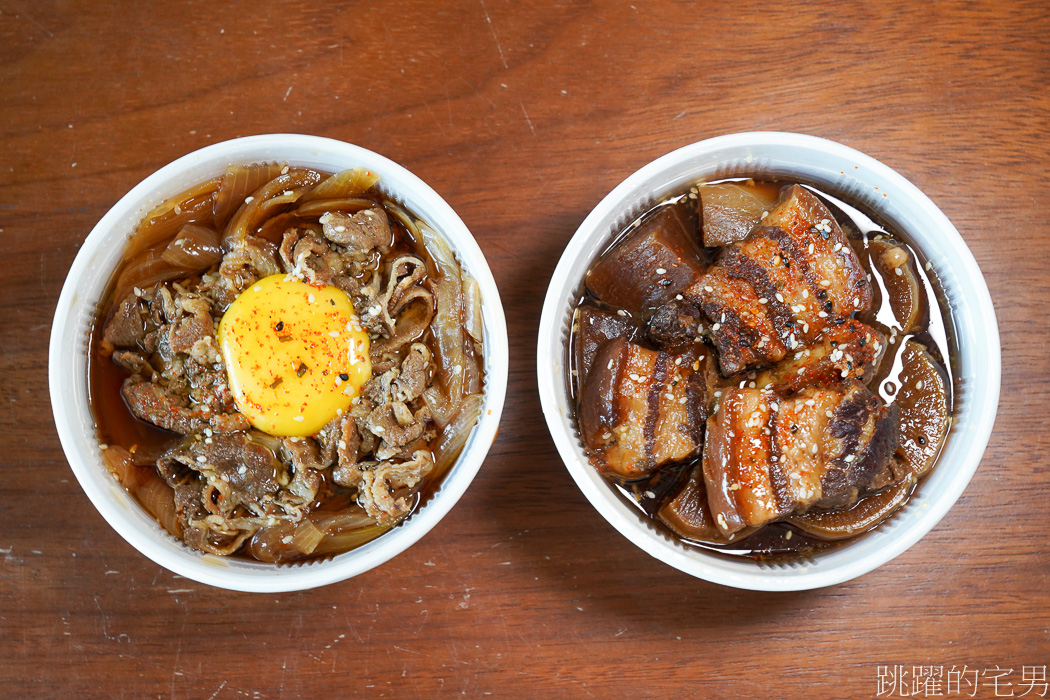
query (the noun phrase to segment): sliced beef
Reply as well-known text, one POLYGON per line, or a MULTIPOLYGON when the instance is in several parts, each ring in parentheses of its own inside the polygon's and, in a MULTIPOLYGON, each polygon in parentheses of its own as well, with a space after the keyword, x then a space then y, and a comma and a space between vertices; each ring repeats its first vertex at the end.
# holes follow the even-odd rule
POLYGON ((247 430, 250 426, 248 420, 241 413, 220 413, 206 407, 188 407, 186 398, 170 392, 159 386, 143 379, 138 374, 126 379, 122 387, 122 393, 131 412, 137 417, 167 430, 183 434, 200 432, 209 427, 217 431, 228 432, 247 430))
MULTIPOLYGON (((221 505, 213 502, 212 506, 220 506, 221 512, 230 513, 238 504, 260 514, 268 512, 268 501, 272 501, 280 488, 277 475, 283 471, 283 467, 272 450, 255 441, 246 433, 218 434, 205 438, 197 436, 184 440, 158 460, 158 468, 162 475, 186 474, 189 470, 214 476, 230 486, 221 495, 221 505)), ((169 479, 169 485, 174 487, 187 479, 175 477, 169 479)))
POLYGON ((134 347, 144 338, 147 328, 146 318, 147 309, 138 295, 133 292, 127 295, 119 304, 113 317, 105 327, 103 337, 106 342, 118 347, 134 347))
POLYGON ((859 321, 845 318, 841 324, 834 324, 825 331, 816 343, 803 350, 799 350, 770 369, 758 374, 756 384, 762 388, 771 388, 783 395, 792 395, 807 387, 839 388, 843 389, 855 383, 867 384, 874 374, 888 346, 885 336, 877 330, 859 321))
POLYGON ((613 307, 619 308, 644 321, 652 310, 673 299, 687 287, 704 271, 706 264, 696 240, 695 228, 689 220, 680 203, 659 208, 623 240, 599 259, 588 272, 586 282, 588 289, 600 300, 613 307))
POLYGON ((340 213, 325 214, 320 220, 323 226, 323 234, 326 239, 346 248, 349 254, 363 254, 377 248, 383 255, 390 251, 393 239, 388 216, 381 206, 360 211, 350 216, 340 213))
POLYGON ((815 507, 838 507, 850 504, 863 492, 886 485, 877 480, 890 465, 897 442, 897 424, 894 408, 885 406, 863 386, 855 385, 844 391, 809 388, 787 400, 770 391, 750 388, 726 390, 716 414, 708 420, 703 462, 709 505, 720 530, 725 536, 815 507))
POLYGON ((607 341, 599 349, 583 390, 580 412, 580 428, 589 452, 602 470, 627 478, 645 476, 664 464, 685 459, 698 452, 702 441, 702 427, 706 412, 706 396, 701 374, 693 369, 695 361, 691 356, 677 356, 644 348, 620 338, 607 341))

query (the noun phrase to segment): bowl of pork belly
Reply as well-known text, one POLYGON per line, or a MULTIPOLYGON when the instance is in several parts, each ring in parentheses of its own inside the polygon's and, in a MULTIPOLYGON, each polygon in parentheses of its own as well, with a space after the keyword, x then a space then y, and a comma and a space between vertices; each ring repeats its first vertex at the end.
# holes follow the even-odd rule
POLYGON ((497 432, 508 373, 506 328, 499 296, 483 254, 466 226, 445 200, 413 173, 377 153, 340 141, 305 135, 277 134, 243 138, 208 146, 164 166, 125 194, 88 234, 68 274, 55 314, 50 347, 49 381, 56 426, 70 466, 90 501, 118 534, 147 557, 175 573, 216 587, 255 592, 298 590, 334 583, 370 570, 414 544, 449 512, 474 478, 497 432))
POLYGON ((775 132, 729 134, 692 144, 658 158, 625 179, 594 208, 568 243, 550 282, 542 313, 537 352, 538 385, 548 429, 573 480, 596 510, 621 534, 653 557, 690 575, 726 586, 758 590, 804 590, 839 584, 874 570, 919 542, 960 498, 980 462, 995 420, 1000 384, 1000 349, 995 314, 982 274, 958 230, 920 189, 883 163, 842 144, 807 135, 775 132))

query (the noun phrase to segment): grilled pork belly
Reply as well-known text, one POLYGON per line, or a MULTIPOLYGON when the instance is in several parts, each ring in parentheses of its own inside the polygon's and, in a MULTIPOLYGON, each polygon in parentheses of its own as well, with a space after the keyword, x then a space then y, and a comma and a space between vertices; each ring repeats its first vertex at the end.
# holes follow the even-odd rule
POLYGON ((783 398, 769 390, 743 388, 724 391, 717 414, 708 419, 703 461, 704 476, 710 510, 719 529, 726 537, 747 527, 755 527, 813 507, 839 507, 852 503, 875 482, 882 484, 898 441, 896 406, 886 407, 863 386, 856 385, 844 390, 806 388, 792 398, 783 398))
POLYGON ((707 401, 696 349, 677 355, 651 350, 618 338, 606 342, 599 347, 583 388, 579 416, 582 435, 592 459, 602 471, 630 479, 645 476, 664 464, 685 459, 698 453, 702 442, 707 401))
POLYGON ((825 329, 870 308, 872 290, 859 260, 830 211, 811 193, 798 185, 784 188, 776 206, 746 240, 723 247, 717 263, 682 294, 698 306, 711 322, 711 338, 718 349, 722 373, 728 376, 750 368, 779 361, 789 353, 812 344, 825 329))
POLYGON ((763 388, 772 388, 782 395, 790 396, 807 387, 838 388, 843 389, 855 383, 868 384, 880 363, 887 347, 886 337, 879 331, 859 321, 845 318, 841 324, 834 324, 825 330, 818 342, 805 349, 796 351, 773 367, 757 375, 756 386, 763 388))

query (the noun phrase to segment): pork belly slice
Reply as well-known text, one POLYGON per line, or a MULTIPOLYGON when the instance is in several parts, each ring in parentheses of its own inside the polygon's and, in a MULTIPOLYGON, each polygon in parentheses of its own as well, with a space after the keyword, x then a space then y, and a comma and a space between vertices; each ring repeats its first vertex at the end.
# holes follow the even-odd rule
POLYGON ((897 441, 896 408, 885 406, 863 386, 855 385, 844 391, 807 388, 791 399, 783 399, 769 389, 730 389, 724 393, 717 413, 708 419, 703 461, 705 483, 711 512, 720 531, 727 537, 747 527, 755 527, 813 507, 840 507, 851 503, 876 482, 883 487, 897 441))
POLYGON ((749 367, 777 362, 787 354, 788 348, 780 339, 777 328, 768 314, 767 306, 747 282, 731 275, 726 268, 716 266, 700 278, 683 293, 684 298, 699 308, 710 321, 709 334, 717 349, 720 369, 724 376, 731 376, 749 367))
POLYGON ((786 233, 791 246, 797 253, 797 258, 817 287, 826 290, 828 299, 820 298, 833 304, 831 309, 823 308, 830 315, 847 316, 854 311, 866 311, 870 309, 872 298, 872 289, 858 257, 851 247, 845 234, 827 207, 810 191, 798 184, 783 188, 777 203, 762 222, 763 226, 776 228, 786 233))
POLYGON ((652 310, 673 299, 695 280, 706 268, 705 258, 698 245, 695 227, 686 215, 682 204, 674 204, 660 208, 642 223, 621 242, 601 257, 592 267, 585 280, 587 288, 600 300, 614 307, 621 308, 644 321, 652 310))
POLYGON ((886 337, 879 331, 859 321, 851 319, 836 319, 842 323, 833 323, 811 347, 794 352, 772 368, 758 374, 755 385, 761 388, 772 388, 781 395, 790 396, 808 387, 836 388, 844 390, 854 383, 868 384, 881 361, 887 347, 886 337))
POLYGON ((712 324, 712 338, 719 350, 723 374, 727 375, 780 360, 785 354, 813 344, 825 329, 871 306, 871 287, 857 257, 834 217, 814 195, 798 185, 784 188, 779 202, 759 227, 744 240, 724 247, 715 265, 689 289, 712 324), (764 347, 757 347, 757 338, 769 338, 764 347), (786 349, 781 354, 777 344, 786 349))
POLYGON ((619 338, 605 342, 599 349, 582 391, 579 414, 581 433, 592 463, 601 471, 630 479, 641 477, 668 463, 680 461, 697 454, 702 444, 703 428, 707 413, 702 373, 693 369, 701 364, 693 357, 695 352, 677 356, 648 349, 619 338))

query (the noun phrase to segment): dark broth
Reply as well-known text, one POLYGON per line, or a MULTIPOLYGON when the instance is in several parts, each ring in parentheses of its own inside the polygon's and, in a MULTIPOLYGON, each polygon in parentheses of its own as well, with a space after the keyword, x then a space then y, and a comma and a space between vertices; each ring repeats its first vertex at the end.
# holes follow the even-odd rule
MULTIPOLYGON (((950 313, 930 262, 902 231, 878 219, 864 207, 850 204, 826 191, 800 180, 765 181, 772 185, 802 184, 827 206, 841 227, 870 277, 873 292, 872 311, 859 315, 858 319, 882 332, 891 339, 888 350, 868 387, 887 404, 894 403, 899 386, 900 356, 908 339, 926 349, 947 373, 948 409, 951 416, 955 378, 952 365, 955 343, 950 313), (913 260, 927 311, 918 333, 900 335, 893 329, 904 327, 888 303, 884 303, 886 282, 872 261, 872 243, 887 239, 906 249, 913 260)), ((630 481, 607 475, 607 480, 619 496, 667 534, 684 543, 723 554, 759 560, 803 557, 862 538, 867 532, 842 540, 830 541, 818 539, 785 522, 768 523, 750 535, 730 544, 719 545, 690 539, 672 531, 657 515, 661 507, 676 495, 702 458, 698 456, 688 460, 664 466, 645 478, 630 481)), ((687 219, 696 225, 696 190, 694 186, 666 197, 637 217, 615 236, 595 259, 600 259, 661 208, 684 203, 687 219)), ((570 330, 566 362, 569 372, 566 379, 574 411, 578 410, 579 387, 575 348, 577 340, 576 331, 570 330)), ((604 307, 581 283, 574 312, 584 306, 604 307)), ((709 263, 713 261, 718 249, 700 248, 709 263)), ((728 178, 703 184, 750 180, 746 178, 728 178)), ((902 435, 900 441, 916 438, 902 435)), ((708 342, 709 353, 717 352, 708 342)))

